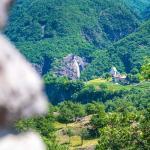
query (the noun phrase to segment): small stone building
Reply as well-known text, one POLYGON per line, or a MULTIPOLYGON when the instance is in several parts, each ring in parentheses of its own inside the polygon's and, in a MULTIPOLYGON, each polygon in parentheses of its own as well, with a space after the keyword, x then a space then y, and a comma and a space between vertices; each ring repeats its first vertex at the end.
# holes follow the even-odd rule
POLYGON ((112 67, 110 71, 110 75, 112 76, 112 81, 116 83, 125 82, 126 78, 126 75, 120 74, 121 73, 117 71, 116 67, 112 67))

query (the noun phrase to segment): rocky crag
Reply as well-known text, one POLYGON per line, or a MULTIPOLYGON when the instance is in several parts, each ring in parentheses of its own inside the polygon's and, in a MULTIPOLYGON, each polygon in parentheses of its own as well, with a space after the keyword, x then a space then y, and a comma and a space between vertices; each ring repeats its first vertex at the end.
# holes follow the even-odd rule
POLYGON ((66 58, 65 56, 61 62, 61 64, 59 68, 55 71, 55 74, 59 76, 65 76, 73 80, 78 79, 80 78, 81 74, 81 73, 85 68, 87 64, 85 60, 85 59, 75 55, 71 54, 67 55, 66 58))

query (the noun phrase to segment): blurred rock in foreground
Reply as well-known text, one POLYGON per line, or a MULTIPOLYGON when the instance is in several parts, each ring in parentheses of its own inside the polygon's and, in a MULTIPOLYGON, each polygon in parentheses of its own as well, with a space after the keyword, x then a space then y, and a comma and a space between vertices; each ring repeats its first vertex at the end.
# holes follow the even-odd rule
MULTIPOLYGON (((10 132, 9 131, 16 121, 27 117, 31 117, 34 115, 44 115, 47 111, 47 101, 46 97, 43 92, 43 84, 39 76, 32 67, 26 60, 9 41, 9 40, 0 33, 0 150, 45 150, 45 147, 41 140, 40 136, 36 134, 31 132, 17 135, 10 132)), ((0 29, 2 29, 6 22, 7 18, 7 12, 13 0, 0 0, 0 29)))
POLYGON ((3 137, 0 141, 0 150, 45 150, 46 148, 42 141, 40 140, 39 135, 38 135, 35 133, 30 132, 28 133, 24 133, 17 136, 12 134, 8 134, 8 135, 3 137))
POLYGON ((40 78, 36 73, 28 62, 19 54, 15 48, 4 36, 0 35, 0 126, 6 127, 18 119, 25 117, 29 117, 35 115, 39 115, 45 113, 47 108, 47 103, 45 95, 43 93, 43 86, 42 82, 40 78))

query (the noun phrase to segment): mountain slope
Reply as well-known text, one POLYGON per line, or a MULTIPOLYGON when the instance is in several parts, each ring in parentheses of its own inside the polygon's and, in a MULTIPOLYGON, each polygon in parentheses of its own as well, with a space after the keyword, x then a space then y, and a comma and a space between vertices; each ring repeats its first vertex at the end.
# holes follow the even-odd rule
POLYGON ((12 12, 10 19, 10 23, 6 31, 6 32, 11 39, 16 42, 21 41, 35 41, 49 38, 60 37, 79 34, 95 45, 95 46, 102 47, 106 45, 108 41, 115 41, 123 37, 129 33, 133 32, 138 25, 138 21, 136 17, 132 11, 125 6, 121 0, 111 0, 113 1, 107 0, 103 1, 93 0, 94 1, 88 0, 61 0, 63 1, 55 0, 35 0, 37 1, 28 0, 24 1, 20 0, 17 3, 12 12))
MULTIPOLYGON (((134 58, 130 63, 132 65, 128 68, 128 61, 124 61, 127 56, 124 53, 129 50, 126 44, 122 43, 124 46, 123 54, 118 53, 121 46, 121 39, 132 33, 135 39, 140 40, 137 33, 141 31, 137 31, 134 35, 134 33, 140 25, 140 21, 137 15, 128 2, 124 3, 124 0, 62 0, 38 0, 34 1, 30 0, 18 0, 16 4, 11 13, 10 20, 9 24, 5 31, 5 32, 21 51, 42 73, 42 75, 50 71, 53 72, 56 68, 60 66, 60 61, 66 56, 71 53, 85 59, 88 64, 87 68, 83 74, 86 77, 90 78, 95 75, 101 75, 109 70, 112 65, 118 66, 118 70, 130 72, 133 67, 138 65, 133 63, 134 58)), ((144 49, 144 54, 139 54, 136 60, 138 62, 148 52, 148 48, 144 49)), ((143 38, 147 39, 147 33, 142 30, 140 34, 143 38)), ((144 43, 143 46, 149 47, 148 43, 144 43)), ((138 41, 134 41, 135 45, 138 44, 138 41)), ((144 6, 140 5, 142 11, 144 6)), ((132 49, 130 54, 132 59, 132 49)), ((127 43, 131 41, 127 39, 127 43)))
MULTIPOLYGON (((110 47, 109 51, 110 53, 114 53, 113 52, 117 54, 119 58, 118 64, 120 64, 120 63, 120 59, 122 63, 123 61, 123 65, 125 69, 125 70, 127 73, 129 72, 135 67, 139 69, 140 69, 141 65, 142 64, 144 59, 146 56, 150 56, 150 20, 148 21, 143 23, 139 29, 138 28, 137 32, 133 33, 117 42, 113 45, 113 51, 110 47)), ((115 55, 113 56, 112 54, 112 57, 115 61, 115 55)))
POLYGON ((93 76, 99 76, 106 72, 108 72, 111 66, 113 66, 113 65, 117 67, 119 71, 123 72, 127 72, 127 73, 131 72, 134 68, 140 69, 141 66, 146 56, 150 56, 150 20, 142 24, 136 32, 131 34, 115 43, 106 50, 102 52, 103 51, 96 51, 93 56, 93 60, 91 64, 89 65, 85 71, 82 76, 85 77, 85 75, 89 79, 93 76))
POLYGON ((145 14, 144 13, 150 6, 150 1, 148 0, 124 0, 124 2, 136 12, 140 17, 144 18, 145 14))

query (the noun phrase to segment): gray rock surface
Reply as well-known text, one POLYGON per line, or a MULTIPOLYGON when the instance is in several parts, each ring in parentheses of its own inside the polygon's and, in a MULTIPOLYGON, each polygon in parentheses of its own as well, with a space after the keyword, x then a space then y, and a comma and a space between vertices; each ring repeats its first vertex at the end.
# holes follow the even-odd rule
POLYGON ((80 75, 81 73, 85 68, 87 64, 84 59, 78 56, 71 54, 70 54, 65 57, 63 59, 61 63, 61 65, 57 71, 56 72, 57 75, 60 76, 66 76, 71 79, 74 80, 80 78, 80 75))

